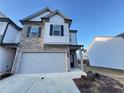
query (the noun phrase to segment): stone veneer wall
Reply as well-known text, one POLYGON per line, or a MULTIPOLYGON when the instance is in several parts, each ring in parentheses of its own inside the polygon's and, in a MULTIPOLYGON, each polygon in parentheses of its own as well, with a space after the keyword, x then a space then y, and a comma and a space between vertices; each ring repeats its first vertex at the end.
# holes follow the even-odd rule
POLYGON ((27 27, 25 26, 24 25, 23 31, 21 33, 20 44, 17 50, 14 63, 12 71, 13 73, 17 73, 19 71, 16 69, 19 69, 19 65, 21 58, 22 52, 66 52, 67 58, 67 71, 71 70, 70 69, 70 58, 69 47, 67 46, 61 46, 47 45, 49 46, 44 45, 43 38, 43 32, 41 33, 41 37, 39 38, 34 38, 26 37, 27 32, 25 31, 27 31, 27 27))
POLYGON ((44 45, 43 42, 43 34, 42 33, 44 32, 41 32, 41 37, 40 38, 32 37, 26 37, 27 33, 27 31, 28 27, 26 26, 24 26, 22 33, 21 31, 20 45, 21 51, 32 51, 39 50, 43 50, 44 45))

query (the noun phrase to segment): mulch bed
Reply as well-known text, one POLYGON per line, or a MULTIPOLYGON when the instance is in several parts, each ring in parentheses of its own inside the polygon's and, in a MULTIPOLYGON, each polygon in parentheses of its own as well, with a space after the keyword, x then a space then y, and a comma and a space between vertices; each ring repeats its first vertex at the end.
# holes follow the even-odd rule
POLYGON ((118 81, 108 77, 101 75, 97 73, 88 73, 88 76, 87 77, 83 76, 82 77, 78 79, 74 79, 75 84, 76 84, 79 89, 81 93, 124 93, 124 85, 122 84, 118 81))

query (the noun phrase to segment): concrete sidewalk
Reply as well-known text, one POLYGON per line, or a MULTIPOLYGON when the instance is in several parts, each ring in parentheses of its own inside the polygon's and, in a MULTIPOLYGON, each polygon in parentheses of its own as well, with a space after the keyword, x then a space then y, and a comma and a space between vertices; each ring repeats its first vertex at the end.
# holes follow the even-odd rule
POLYGON ((80 92, 75 84, 72 79, 73 78, 77 78, 81 76, 83 72, 84 75, 86 73, 82 71, 76 71, 78 72, 62 73, 46 74, 17 74, 5 79, 0 81, 0 93, 80 93, 80 92))

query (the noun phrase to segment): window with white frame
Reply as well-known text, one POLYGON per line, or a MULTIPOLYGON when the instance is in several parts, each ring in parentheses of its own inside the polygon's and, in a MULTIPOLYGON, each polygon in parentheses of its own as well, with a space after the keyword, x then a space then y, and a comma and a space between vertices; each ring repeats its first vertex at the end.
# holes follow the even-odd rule
POLYGON ((57 36, 61 36, 61 25, 53 25, 53 35, 57 36))
POLYGON ((30 37, 38 37, 38 35, 39 27, 37 26, 31 26, 30 35, 30 37))
POLYGON ((64 26, 62 25, 55 25, 51 24, 50 27, 50 31, 49 35, 52 36, 64 36, 64 26))

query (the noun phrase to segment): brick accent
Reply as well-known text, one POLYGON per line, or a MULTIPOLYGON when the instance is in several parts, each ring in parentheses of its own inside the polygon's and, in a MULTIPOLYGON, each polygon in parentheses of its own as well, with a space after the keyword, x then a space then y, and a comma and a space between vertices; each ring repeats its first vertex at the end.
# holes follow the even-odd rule
POLYGON ((23 31, 21 33, 20 44, 18 49, 16 53, 16 57, 15 58, 13 67, 12 72, 16 73, 18 72, 16 72, 19 67, 19 63, 21 60, 21 53, 24 52, 66 52, 67 56, 66 61, 67 59, 67 71, 71 70, 70 69, 70 56, 69 47, 67 46, 58 46, 54 45, 56 46, 52 45, 44 45, 43 38, 43 32, 42 30, 41 36, 40 38, 36 37, 38 38, 30 37, 26 37, 27 31, 27 26, 24 26, 23 31))
POLYGON ((34 52, 33 51, 43 50, 44 46, 43 41, 43 36, 41 32, 41 37, 40 38, 36 37, 26 37, 27 31, 27 26, 24 26, 23 31, 21 33, 20 43, 20 47, 22 51, 28 51, 26 52, 30 51, 34 52))

